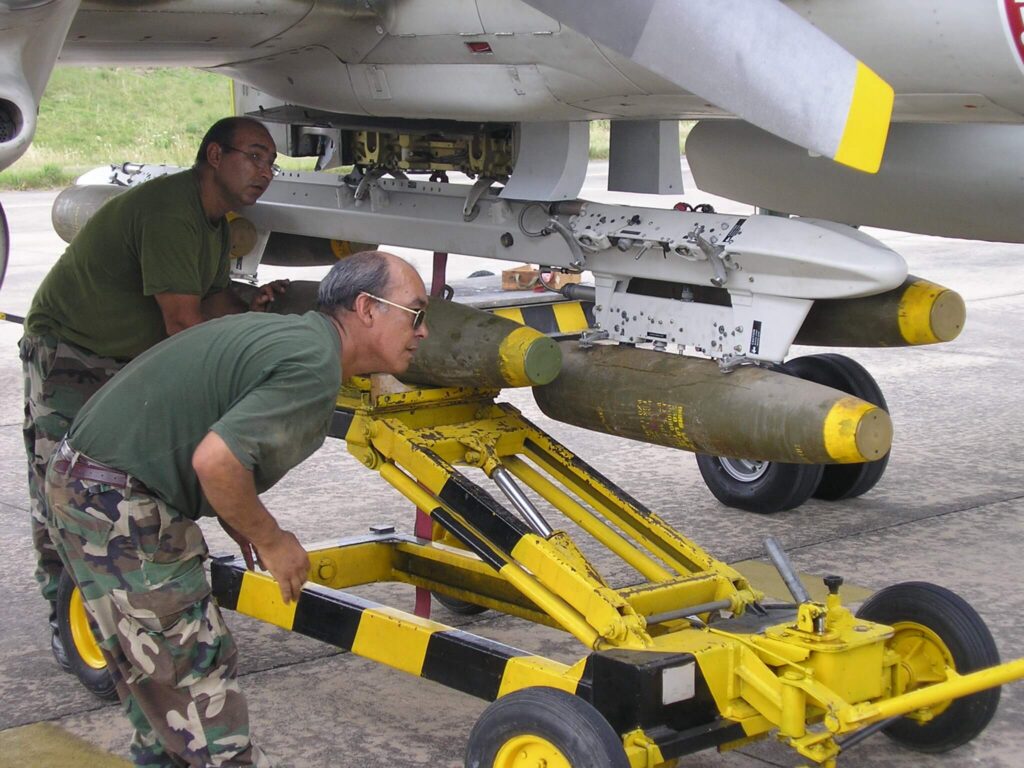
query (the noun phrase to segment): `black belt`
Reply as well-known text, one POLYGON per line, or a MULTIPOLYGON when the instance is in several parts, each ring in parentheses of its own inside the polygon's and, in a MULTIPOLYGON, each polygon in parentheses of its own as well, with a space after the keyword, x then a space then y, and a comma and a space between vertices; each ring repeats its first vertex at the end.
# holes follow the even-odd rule
POLYGON ((145 485, 127 473, 95 461, 80 453, 76 454, 75 450, 63 439, 56 450, 56 457, 53 466, 58 473, 78 479, 89 480, 124 489, 130 486, 132 490, 142 493, 150 493, 145 485))

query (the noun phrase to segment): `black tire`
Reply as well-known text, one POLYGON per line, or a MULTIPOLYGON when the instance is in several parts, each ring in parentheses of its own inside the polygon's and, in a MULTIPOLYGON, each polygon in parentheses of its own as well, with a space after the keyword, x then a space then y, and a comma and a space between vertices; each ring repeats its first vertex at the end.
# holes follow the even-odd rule
POLYGON ((511 752, 521 757, 524 750, 537 759, 529 761, 529 765, 543 765, 545 756, 560 756, 574 768, 628 768, 629 764, 621 738, 597 710, 580 698, 557 689, 544 687, 532 687, 511 693, 491 703, 475 724, 469 736, 465 756, 465 768, 510 768, 513 764, 511 752))
POLYGON ((777 462, 759 462, 699 454, 695 457, 702 476, 711 493, 724 505, 738 509, 763 514, 770 514, 798 507, 811 497, 821 480, 823 469, 822 465, 789 464, 777 462))
POLYGON ((115 702, 118 698, 114 682, 94 636, 91 620, 82 603, 80 591, 66 570, 60 580, 57 599, 57 618, 60 635, 72 671, 86 689, 102 700, 115 702))
MULTIPOLYGON (((796 358, 787 362, 783 369, 801 378, 831 387, 855 396, 887 411, 887 404, 878 384, 863 366, 844 355, 829 353, 796 358)), ((832 501, 857 497, 867 492, 877 484, 885 472, 889 458, 889 452, 881 458, 867 463, 826 465, 821 481, 813 494, 815 498, 832 501)))
POLYGON ((448 610, 455 614, 467 616, 476 615, 480 614, 488 610, 486 607, 434 592, 432 592, 432 597, 448 610))
MULTIPOLYGON (((994 640, 983 620, 968 603, 950 590, 926 582, 907 582, 885 588, 868 599, 857 613, 857 617, 894 627, 896 634, 888 643, 890 648, 912 652, 913 658, 904 654, 903 670, 910 670, 915 659, 924 660, 939 653, 951 660, 956 672, 962 674, 999 664, 999 656, 994 640), (934 634, 940 642, 921 631, 922 627, 934 634)), ((997 710, 1001 689, 997 687, 949 702, 932 720, 924 723, 904 717, 883 729, 889 737, 909 748, 926 753, 947 752, 970 741, 985 729, 997 710)), ((911 678, 907 690, 918 687, 911 678)))
POLYGON ((0 205, 0 286, 2 286, 6 271, 9 259, 10 239, 6 215, 2 205, 0 205))

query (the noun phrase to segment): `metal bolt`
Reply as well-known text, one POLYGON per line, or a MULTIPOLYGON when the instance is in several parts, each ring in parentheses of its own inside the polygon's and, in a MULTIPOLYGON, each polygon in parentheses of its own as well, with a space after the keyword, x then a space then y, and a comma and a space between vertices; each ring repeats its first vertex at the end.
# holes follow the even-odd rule
POLYGON ((514 239, 512 233, 506 232, 501 235, 500 240, 501 245, 506 248, 511 247, 514 243, 514 239))

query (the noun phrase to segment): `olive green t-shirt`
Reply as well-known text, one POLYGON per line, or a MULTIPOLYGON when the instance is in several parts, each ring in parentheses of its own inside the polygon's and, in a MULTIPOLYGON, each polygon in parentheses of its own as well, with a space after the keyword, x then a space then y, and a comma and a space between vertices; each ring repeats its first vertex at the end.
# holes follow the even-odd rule
POLYGON ((167 337, 163 317, 154 295, 163 292, 206 296, 229 285, 229 227, 224 219, 212 225, 201 207, 197 175, 192 170, 152 179, 109 200, 92 216, 42 282, 34 298, 26 322, 26 334, 53 335, 108 358, 132 358, 167 337))
POLYGON ((87 402, 76 418, 67 437, 73 449, 97 461, 129 473, 165 502, 189 518, 215 514, 204 498, 191 459, 200 441, 212 430, 224 440, 241 464, 253 472, 257 492, 264 492, 324 443, 341 380, 339 337, 328 317, 316 311, 299 316, 247 313, 216 319, 190 328, 162 342, 132 361, 87 402))

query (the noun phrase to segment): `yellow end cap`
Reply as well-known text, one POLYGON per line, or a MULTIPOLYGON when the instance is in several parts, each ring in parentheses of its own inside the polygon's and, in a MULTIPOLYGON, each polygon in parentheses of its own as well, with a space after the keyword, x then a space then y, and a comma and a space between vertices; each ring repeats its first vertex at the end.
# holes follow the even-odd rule
POLYGON ((870 173, 876 173, 880 166, 886 142, 894 100, 894 92, 891 86, 865 65, 858 61, 856 79, 845 127, 834 160, 845 165, 870 173))
POLYGON ((898 319, 901 336, 909 345, 918 345, 938 343, 955 339, 961 331, 966 317, 965 303, 960 295, 955 292, 925 280, 918 280, 908 286, 901 297, 898 309, 898 319))
POLYGON ((226 216, 229 228, 229 253, 232 258, 239 258, 251 252, 255 246, 258 238, 257 231, 253 223, 248 219, 230 211, 226 216))
POLYGON ((524 326, 510 332, 501 343, 498 351, 500 370, 508 385, 513 387, 532 386, 533 384, 526 368, 527 354, 531 345, 539 339, 548 338, 534 329, 524 326))
POLYGON ((856 397, 848 396, 836 401, 825 418, 823 434, 825 448, 832 460, 838 463, 854 463, 872 461, 882 458, 891 448, 892 430, 891 420, 885 411, 856 397))
POLYGON ((339 260, 346 258, 354 253, 350 242, 346 240, 341 240, 331 239, 329 242, 331 251, 335 258, 339 260))

